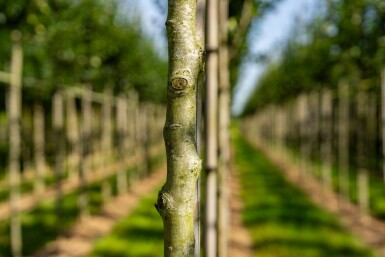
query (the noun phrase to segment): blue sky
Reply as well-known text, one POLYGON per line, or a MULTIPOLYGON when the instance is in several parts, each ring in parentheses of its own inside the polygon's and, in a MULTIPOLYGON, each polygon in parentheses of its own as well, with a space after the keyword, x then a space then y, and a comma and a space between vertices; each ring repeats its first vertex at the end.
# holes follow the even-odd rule
MULTIPOLYGON (((312 18, 317 11, 322 5, 323 0, 283 0, 274 10, 269 13, 260 21, 254 24, 252 30, 248 38, 248 42, 251 53, 267 53, 277 59, 285 41, 288 37, 291 31, 295 21, 307 21, 312 18)), ((159 50, 165 52, 167 44, 164 34, 164 30, 165 14, 160 14, 158 9, 154 5, 152 0, 125 0, 125 3, 128 8, 138 13, 142 20, 145 33, 154 39, 159 50)), ((234 114, 240 113, 249 96, 250 96, 255 88, 258 79, 263 72, 264 68, 262 64, 248 62, 242 64, 240 78, 236 85, 233 98, 232 109, 234 114)))
MULTIPOLYGON (((310 20, 315 14, 323 1, 317 0, 284 0, 271 12, 266 15, 261 21, 256 24, 248 38, 248 42, 251 53, 267 53, 274 57, 277 57, 282 49, 283 44, 288 37, 296 20, 304 22, 310 20)), ((264 65, 262 64, 248 62, 243 64, 241 69, 240 78, 237 83, 235 88, 232 107, 232 112, 235 114, 239 114, 242 110, 244 105, 255 88, 258 79, 264 70, 264 65)))

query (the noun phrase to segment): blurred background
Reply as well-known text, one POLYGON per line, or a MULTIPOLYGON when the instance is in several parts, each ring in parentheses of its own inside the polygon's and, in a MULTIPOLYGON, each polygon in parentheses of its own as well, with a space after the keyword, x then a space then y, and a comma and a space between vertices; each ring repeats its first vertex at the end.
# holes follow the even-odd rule
MULTIPOLYGON (((162 224, 153 204, 163 178, 156 176, 166 162, 162 133, 165 117, 167 75, 166 0, 0 0, 0 257, 41 256, 162 256, 162 224), (138 197, 134 205, 118 214, 113 211, 129 204, 134 195, 138 197), (150 185, 146 191, 135 191, 138 184, 140 188, 150 185), (111 220, 97 220, 102 217, 115 217, 111 220)), ((230 249, 249 249, 249 256, 376 256, 385 256, 385 167, 384 63, 385 53, 385 2, 381 0, 230 0, 227 26, 231 96, 233 152, 233 166, 240 182, 233 189, 244 204, 244 209, 230 207, 231 215, 242 220, 237 226, 248 226, 250 245, 230 241, 230 249), (320 200, 314 199, 313 195, 326 196, 320 200)), ((247 256, 238 252, 230 256, 247 256)))

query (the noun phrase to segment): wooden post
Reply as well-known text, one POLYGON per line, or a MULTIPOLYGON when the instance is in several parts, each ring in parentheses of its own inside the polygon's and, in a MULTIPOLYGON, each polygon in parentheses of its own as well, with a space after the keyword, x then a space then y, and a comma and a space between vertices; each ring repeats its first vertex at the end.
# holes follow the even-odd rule
POLYGON ((206 169, 206 183, 205 220, 205 234, 204 257, 217 257, 217 169, 217 162, 218 158, 217 154, 218 148, 217 135, 218 93, 218 58, 219 40, 218 36, 219 32, 218 23, 218 12, 219 4, 218 0, 207 0, 206 47, 207 54, 206 65, 206 102, 206 113, 205 111, 206 118, 205 123, 206 127, 205 144, 206 149, 205 153, 206 169))
POLYGON ((72 94, 67 94, 66 99, 66 129, 67 139, 69 143, 69 153, 67 162, 68 166, 67 171, 68 169, 68 178, 71 180, 76 180, 80 177, 78 175, 80 167, 81 155, 82 150, 81 149, 80 135, 78 117, 75 98, 72 94))
POLYGON ((55 167, 54 171, 56 180, 56 193, 57 193, 56 197, 57 227, 60 228, 61 220, 60 222, 61 214, 62 190, 61 185, 63 177, 64 169, 64 162, 65 158, 64 151, 65 153, 64 129, 64 114, 63 97, 62 92, 58 91, 54 94, 53 101, 53 108, 52 114, 53 128, 56 142, 55 145, 56 146, 55 153, 55 167))
MULTIPOLYGON (((311 147, 310 153, 312 158, 316 159, 320 157, 320 146, 319 142, 320 134, 320 96, 319 91, 316 91, 311 94, 311 98, 310 100, 311 104, 311 108, 309 120, 311 128, 311 132, 309 134, 310 141, 311 147)), ((315 166, 314 174, 315 174, 320 177, 320 167, 317 163, 315 166)))
MULTIPOLYGON (((107 87, 104 91, 103 99, 102 112, 102 119, 101 123, 102 127, 101 136, 101 148, 102 168, 103 172, 111 163, 112 153, 112 91, 110 87, 107 87)), ((111 186, 108 180, 104 180, 102 186, 102 196, 104 203, 108 202, 111 197, 112 193, 111 186)))
POLYGON ((79 175, 80 188, 79 197, 79 207, 82 218, 89 215, 87 208, 88 204, 87 187, 87 176, 90 171, 90 167, 89 163, 90 159, 89 157, 90 153, 90 140, 92 124, 91 125, 92 119, 91 120, 92 110, 92 92, 90 86, 86 85, 83 89, 82 100, 82 125, 81 129, 82 143, 81 153, 82 158, 79 175))
MULTIPOLYGON (((137 150, 138 148, 136 144, 136 128, 137 124, 136 120, 137 106, 137 93, 134 91, 130 91, 128 97, 128 107, 127 111, 128 113, 128 117, 130 117, 130 121, 128 124, 128 147, 127 145, 128 151, 128 155, 131 156, 135 156, 135 162, 137 162, 137 150)), ((132 181, 136 179, 136 175, 135 172, 130 172, 129 175, 129 180, 131 184, 133 182, 132 181)))
POLYGON ((45 130, 44 111, 43 107, 40 103, 36 103, 33 108, 33 123, 34 143, 35 165, 35 173, 34 188, 35 194, 39 195, 43 193, 45 185, 44 182, 44 178, 46 165, 45 158, 45 130))
POLYGON ((333 135, 332 131, 333 127, 332 122, 333 109, 332 94, 331 90, 326 89, 322 92, 321 107, 321 133, 322 137, 321 146, 321 152, 322 166, 321 171, 323 184, 325 189, 332 189, 332 143, 333 135))
POLYGON ((218 101, 219 107, 218 118, 219 140, 218 145, 219 149, 218 178, 218 251, 218 256, 224 257, 228 257, 229 231, 229 184, 230 162, 230 88, 228 47, 228 14, 229 0, 221 0, 219 3, 219 31, 220 44, 219 47, 219 84, 218 101))
POLYGON ((383 181, 385 185, 385 67, 384 67, 381 74, 381 93, 382 91, 381 98, 381 106, 382 124, 381 128, 382 138, 382 153, 383 161, 382 165, 383 171, 383 181))
POLYGON ((126 140, 127 116, 127 107, 126 98, 124 95, 120 95, 117 101, 116 117, 117 121, 118 144, 118 153, 119 171, 117 175, 117 186, 119 194, 127 193, 127 176, 125 164, 125 152, 126 148, 125 144, 126 140))
POLYGON ((19 210, 20 170, 20 157, 21 135, 20 127, 21 111, 21 93, 22 79, 23 57, 23 52, 21 44, 21 33, 18 31, 13 31, 12 36, 13 44, 12 48, 11 71, 10 85, 8 110, 9 122, 9 167, 10 199, 11 219, 10 223, 11 235, 11 249, 13 257, 22 257, 22 234, 19 210))
POLYGON ((338 105, 338 144, 339 176, 339 191, 341 195, 345 197, 349 197, 349 126, 350 121, 349 116, 349 85, 345 82, 340 82, 338 86, 338 94, 339 98, 338 105))
POLYGON ((299 96, 298 101, 298 110, 300 129, 299 128, 300 137, 299 135, 300 141, 300 156, 301 162, 300 166, 301 174, 298 175, 300 176, 307 171, 307 165, 309 154, 309 146, 308 129, 309 131, 308 124, 308 106, 309 108, 308 101, 308 96, 305 94, 303 94, 299 96))
POLYGON ((146 103, 141 103, 143 104, 139 104, 139 121, 138 119, 139 125, 139 130, 140 150, 142 158, 142 161, 140 169, 140 176, 145 177, 147 176, 149 172, 149 168, 148 166, 149 162, 148 149, 148 118, 147 116, 148 112, 147 108, 148 108, 146 103))
POLYGON ((363 218, 368 211, 368 175, 367 160, 368 142, 369 134, 368 136, 369 129, 368 122, 370 122, 368 118, 368 111, 370 111, 369 106, 370 106, 367 92, 359 91, 357 95, 357 102, 356 106, 357 108, 357 147, 357 160, 358 174, 357 178, 358 192, 358 202, 361 212, 361 222, 366 222, 363 218))

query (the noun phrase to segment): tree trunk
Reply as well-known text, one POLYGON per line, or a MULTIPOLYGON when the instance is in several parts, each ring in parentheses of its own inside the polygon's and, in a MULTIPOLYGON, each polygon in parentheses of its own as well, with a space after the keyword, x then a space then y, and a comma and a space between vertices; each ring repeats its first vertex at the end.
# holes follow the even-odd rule
POLYGON ((13 45, 12 49, 11 72, 9 98, 8 112, 9 114, 9 166, 10 198, 11 219, 10 223, 12 257, 18 257, 22 256, 22 236, 19 210, 20 162, 21 131, 20 127, 21 111, 21 93, 22 79, 23 57, 23 53, 20 41, 21 41, 21 35, 19 31, 13 31, 12 34, 13 45))
POLYGON ((205 239, 204 252, 205 257, 217 257, 217 162, 218 158, 217 153, 218 136, 217 132, 218 96, 218 58, 219 42, 218 13, 219 4, 218 0, 207 0, 206 48, 207 54, 206 79, 205 108, 206 106, 205 114, 206 136, 205 141, 206 153, 205 151, 206 171, 206 188, 205 192, 206 196, 205 205, 205 239))
POLYGON ((156 207, 163 220, 164 228, 164 257, 194 257, 194 225, 195 203, 194 199, 196 183, 201 170, 201 161, 197 155, 195 142, 196 138, 196 88, 198 75, 201 70, 203 49, 198 46, 196 29, 196 0, 168 0, 168 15, 166 24, 169 41, 169 57, 168 98, 166 120, 164 130, 167 158, 167 181, 159 193, 156 207))

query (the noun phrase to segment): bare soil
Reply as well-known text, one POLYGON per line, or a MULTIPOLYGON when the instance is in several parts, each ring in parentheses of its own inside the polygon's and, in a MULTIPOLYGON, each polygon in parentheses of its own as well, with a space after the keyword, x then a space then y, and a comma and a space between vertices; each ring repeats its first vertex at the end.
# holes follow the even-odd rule
POLYGON ((245 227, 242 221, 242 217, 243 203, 241 199, 240 192, 241 187, 239 181, 238 175, 233 169, 230 175, 230 191, 231 189, 230 198, 230 231, 229 254, 230 257, 249 257, 253 256, 254 251, 251 237, 249 233, 245 227))

